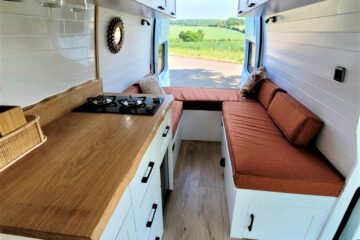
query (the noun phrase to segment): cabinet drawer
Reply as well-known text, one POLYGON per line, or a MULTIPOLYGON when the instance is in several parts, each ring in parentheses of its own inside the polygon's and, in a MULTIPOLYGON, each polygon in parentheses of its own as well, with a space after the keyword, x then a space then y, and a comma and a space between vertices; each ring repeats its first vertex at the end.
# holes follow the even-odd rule
POLYGON ((148 240, 160 240, 162 239, 163 231, 163 220, 159 211, 159 214, 156 214, 155 219, 154 217, 154 222, 149 235, 148 240))
POLYGON ((288 240, 307 239, 317 239, 320 230, 323 224, 324 219, 327 213, 327 211, 319 209, 291 206, 287 206, 267 204, 256 204, 254 203, 249 206, 243 238, 258 239, 272 239, 277 240, 284 239, 288 240))
POLYGON ((155 136, 154 141, 154 147, 153 156, 154 160, 159 162, 160 164, 169 144, 172 138, 172 128, 171 111, 168 111, 164 118, 164 119, 159 128, 155 136))
POLYGON ((127 215, 127 214, 131 208, 131 198, 129 190, 129 188, 127 188, 124 192, 119 203, 116 208, 111 217, 103 233, 100 238, 100 240, 115 240, 123 223, 124 222, 127 215))
POLYGON ((138 233, 138 239, 147 239, 151 229, 153 228, 154 224, 155 217, 159 215, 162 221, 162 204, 161 199, 160 176, 160 170, 157 168, 154 173, 154 176, 150 184, 141 207, 136 208, 134 207, 135 216, 137 229, 138 233))
POLYGON ((130 190, 133 202, 133 206, 136 208, 141 206, 141 204, 143 201, 150 182, 151 182, 155 172, 155 169, 160 167, 153 161, 152 160, 152 147, 152 143, 144 155, 143 158, 140 163, 135 175, 130 184, 130 190))

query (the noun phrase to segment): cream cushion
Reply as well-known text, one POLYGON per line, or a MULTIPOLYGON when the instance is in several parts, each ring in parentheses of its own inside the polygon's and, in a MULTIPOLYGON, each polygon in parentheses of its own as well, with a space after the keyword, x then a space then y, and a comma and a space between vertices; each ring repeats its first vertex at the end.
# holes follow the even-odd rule
POLYGON ((149 75, 151 76, 144 77, 142 80, 141 79, 139 84, 144 94, 151 94, 157 96, 163 95, 165 94, 163 90, 160 86, 158 78, 154 75, 149 75))

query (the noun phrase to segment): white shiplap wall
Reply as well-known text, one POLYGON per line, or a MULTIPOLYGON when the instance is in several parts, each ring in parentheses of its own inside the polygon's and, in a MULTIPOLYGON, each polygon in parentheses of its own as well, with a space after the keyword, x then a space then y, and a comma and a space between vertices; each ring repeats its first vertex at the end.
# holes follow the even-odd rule
MULTIPOLYGON (((149 73, 150 69, 152 29, 153 26, 141 25, 141 17, 136 16, 105 8, 99 7, 99 34, 98 38, 99 42, 99 54, 100 76, 102 78, 104 86, 104 91, 113 92, 119 92, 136 82, 149 73), (111 53, 108 48, 106 42, 107 27, 113 17, 120 17, 124 24, 125 33, 123 46, 121 50, 116 54, 111 53)), ((148 19, 151 23, 153 22, 149 19, 148 19)))
POLYGON ((94 34, 94 6, 90 4, 86 13, 73 13, 69 11, 69 7, 65 4, 62 8, 52 9, 42 7, 34 0, 25 0, 21 2, 0 1, 0 104, 27 106, 36 103, 52 95, 59 93, 88 80, 95 79, 94 34))
POLYGON ((348 176, 356 161, 356 129, 360 111, 360 0, 328 0, 313 5, 277 14, 279 22, 266 24, 266 52, 264 56, 264 64, 267 68, 269 77, 315 113, 325 122, 325 127, 318 138, 317 145, 320 150, 344 176, 348 176), (345 82, 340 83, 333 80, 334 69, 337 65, 347 68, 345 82))

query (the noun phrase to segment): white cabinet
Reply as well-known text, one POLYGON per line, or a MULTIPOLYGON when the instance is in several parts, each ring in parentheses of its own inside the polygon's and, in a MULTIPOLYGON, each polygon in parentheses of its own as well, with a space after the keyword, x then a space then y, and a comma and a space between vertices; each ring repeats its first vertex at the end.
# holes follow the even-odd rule
POLYGON ((121 227, 116 239, 117 240, 135 240, 137 239, 135 225, 134 218, 133 209, 130 209, 126 217, 124 222, 121 227))
POLYGON ((168 15, 174 18, 176 15, 176 0, 133 0, 141 4, 168 15))
POLYGON ((108 223, 103 233, 100 238, 100 240, 116 240, 120 230, 125 222, 128 222, 132 220, 127 218, 132 218, 133 223, 134 221, 132 214, 130 217, 129 212, 132 212, 131 199, 129 188, 127 188, 124 192, 119 202, 108 223))
POLYGON ((322 209, 319 209, 307 207, 298 207, 282 205, 252 203, 249 205, 243 238, 275 240, 282 239, 292 240, 317 239, 319 228, 322 224, 324 220, 324 216, 327 212, 322 209))

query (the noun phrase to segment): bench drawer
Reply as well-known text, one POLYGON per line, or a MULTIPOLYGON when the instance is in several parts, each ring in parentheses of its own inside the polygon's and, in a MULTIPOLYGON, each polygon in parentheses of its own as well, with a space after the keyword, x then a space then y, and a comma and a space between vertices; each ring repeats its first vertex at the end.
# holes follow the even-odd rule
POLYGON ((257 203, 253 203, 249 205, 246 222, 245 220, 244 238, 257 239, 279 240, 284 239, 288 240, 313 239, 317 239, 317 238, 325 217, 327 215, 327 211, 320 209, 309 208, 296 206, 289 206, 257 203))

